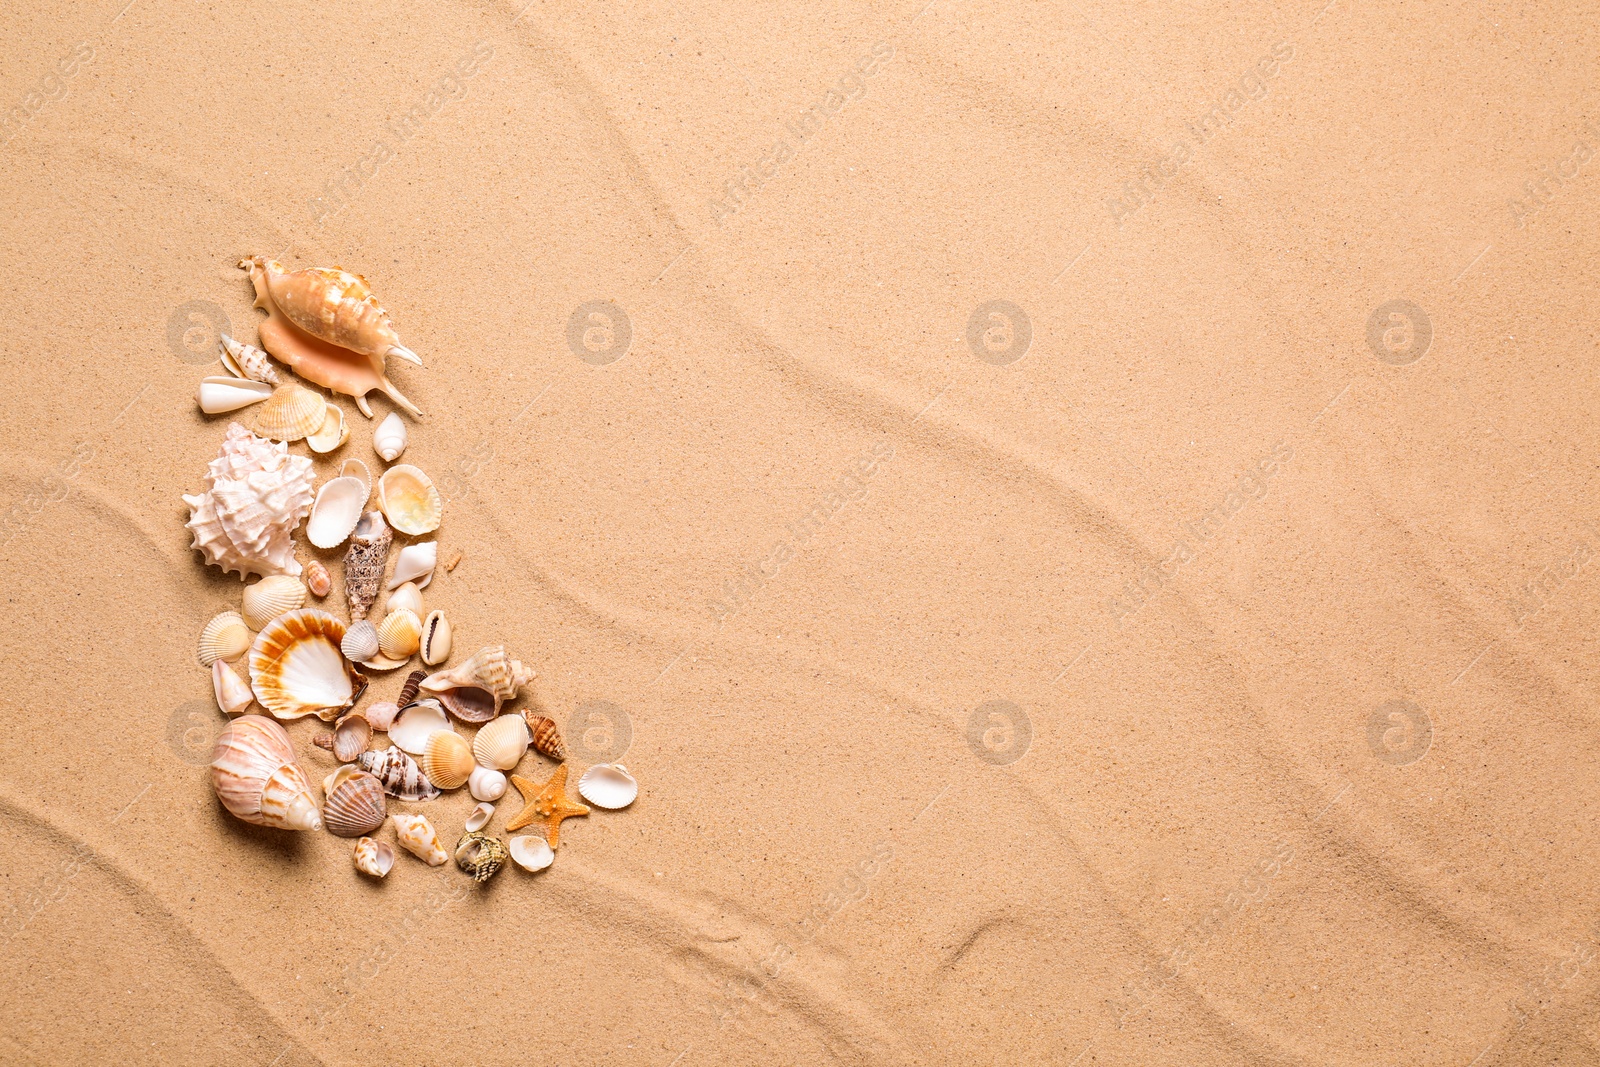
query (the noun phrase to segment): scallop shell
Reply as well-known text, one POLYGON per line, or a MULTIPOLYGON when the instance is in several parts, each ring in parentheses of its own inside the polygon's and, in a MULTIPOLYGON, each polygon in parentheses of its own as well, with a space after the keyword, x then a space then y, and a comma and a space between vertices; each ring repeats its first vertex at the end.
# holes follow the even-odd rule
POLYGON ((254 699, 251 689, 228 665, 225 661, 218 659, 212 665, 214 695, 219 709, 228 716, 235 716, 241 714, 249 708, 254 699))
POLYGON ((499 771, 481 766, 476 766, 469 777, 468 784, 469 791, 474 798, 481 801, 494 801, 499 799, 505 794, 507 787, 507 780, 505 775, 499 771))
POLYGON ((477 805, 467 817, 464 823, 464 829, 469 832, 480 830, 491 820, 495 812, 494 804, 484 802, 477 805))
POLYGON ((408 582, 395 589, 391 582, 391 592, 385 602, 385 612, 392 612, 402 609, 410 610, 420 618, 423 613, 423 603, 421 594, 418 587, 414 583, 408 582))
POLYGON ((441 610, 436 610, 429 614, 424 623, 420 647, 422 661, 429 666, 440 664, 449 658, 452 644, 452 636, 450 624, 441 610))
POLYGON ((344 624, 334 616, 318 609, 304 608, 280 616, 259 633, 250 651, 250 674, 257 700, 277 718, 292 719, 315 713, 327 721, 336 717, 340 710, 354 703, 356 678, 339 651, 345 632, 344 624))
POLYGON ((557 761, 563 761, 567 758, 564 745, 555 721, 548 717, 534 714, 526 709, 523 714, 527 722, 531 736, 531 746, 539 753, 557 761))
POLYGON ((306 436, 307 445, 314 453, 325 454, 333 451, 345 443, 349 436, 342 408, 337 405, 325 402, 324 418, 319 429, 306 436))
POLYGON ((414 760, 400 749, 392 747, 381 751, 370 751, 359 754, 356 764, 379 779, 388 794, 402 800, 419 802, 431 800, 441 795, 441 791, 428 780, 414 760))
POLYGON ((231 423, 217 458, 209 463, 205 488, 200 493, 181 497, 191 511, 187 526, 193 537, 192 547, 203 552, 207 563, 244 578, 250 575, 300 574, 301 566, 294 558, 293 531, 312 505, 312 460, 288 454, 287 445, 265 441, 237 423, 231 423))
POLYGON ((394 849, 388 843, 363 836, 357 842, 353 852, 353 861, 356 868, 363 873, 376 878, 384 878, 392 868, 395 857, 394 849))
POLYGON ((466 783, 475 764, 471 747, 465 738, 451 730, 437 730, 428 738, 421 761, 422 770, 431 782, 442 789, 453 790, 466 783))
POLYGON ((431 866, 443 865, 449 858, 431 824, 424 816, 406 813, 395 813, 394 820, 398 841, 404 848, 431 866))
POLYGON ((422 623, 416 613, 405 608, 390 612, 377 628, 381 652, 384 657, 404 661, 417 651, 420 645, 422 623))
POLYGON ((365 619, 381 583, 387 556, 392 539, 392 534, 380 511, 369 511, 362 516, 351 536, 352 543, 346 553, 344 567, 346 593, 352 620, 365 619))
POLYGON ((477 831, 469 831, 458 841, 454 855, 457 866, 463 871, 472 875, 477 883, 484 883, 502 868, 508 856, 508 849, 497 837, 477 831))
POLYGON ((202 411, 208 414, 218 414, 236 410, 267 400, 273 392, 271 385, 236 377, 213 376, 203 378, 197 390, 196 399, 202 411))
POLYGON ((411 544, 402 549, 397 558, 394 570, 388 582, 388 588, 393 589, 403 583, 415 581, 418 589, 425 588, 431 580, 437 561, 438 545, 436 541, 411 544))
POLYGON ((375 625, 366 619, 360 619, 349 626, 341 643, 341 651, 345 658, 353 662, 362 662, 376 656, 379 652, 380 643, 375 625))
POLYGON ((209 667, 218 660, 231 662, 238 659, 250 646, 252 636, 239 613, 229 610, 214 616, 203 629, 198 644, 198 657, 202 666, 209 667))
POLYGON ((245 588, 242 600, 243 621, 253 630, 259 631, 268 623, 282 614, 299 608, 304 604, 307 592, 305 584, 298 578, 290 575, 273 575, 245 588))
POLYGON ((406 680, 403 684, 397 700, 398 705, 403 708, 415 701, 420 690, 421 683, 427 676, 429 672, 422 670, 414 670, 408 675, 406 680))
POLYGON ((535 678, 535 672, 507 655, 503 646, 486 646, 469 659, 455 668, 430 675, 422 684, 422 690, 436 694, 450 712, 464 722, 475 723, 487 722, 498 714, 504 701, 514 696, 519 688, 535 678))
POLYGON ((379 424, 374 431, 373 440, 374 451, 386 462, 392 462, 401 455, 407 445, 407 431, 404 423, 397 412, 390 412, 379 424))
POLYGON ((279 375, 265 352, 259 348, 235 340, 226 334, 219 334, 220 359, 224 366, 237 376, 268 385, 281 384, 279 375))
POLYGON ((331 591, 332 579, 325 565, 320 560, 311 560, 305 565, 304 574, 306 584, 310 592, 318 598, 324 597, 331 591))
POLYGON ((321 830, 323 822, 306 777, 295 761, 288 735, 276 722, 259 715, 245 715, 230 722, 218 735, 210 764, 213 790, 230 813, 247 823, 284 829, 321 830))
POLYGON ((443 503, 438 491, 429 477, 420 469, 411 465, 396 465, 386 470, 379 480, 377 490, 378 504, 393 527, 403 533, 414 536, 429 533, 438 528, 442 517, 443 503))
POLYGON ((323 810, 324 823, 329 832, 339 837, 359 837, 369 833, 381 826, 387 817, 387 807, 383 785, 375 775, 357 770, 336 782, 328 793, 323 810))
POLYGON ((361 518, 369 493, 367 485, 356 477, 336 477, 324 483, 319 489, 306 526, 306 537, 315 547, 327 549, 339 545, 353 532, 361 518))
POLYGON ((552 864, 555 857, 554 851, 543 837, 531 835, 512 838, 507 846, 510 858, 526 871, 537 872, 547 868, 552 864))
POLYGON ((399 706, 396 702, 384 701, 368 704, 363 713, 370 726, 375 730, 386 732, 392 723, 399 710, 399 706))
POLYGON ((340 762, 349 763, 357 759, 369 746, 373 728, 366 715, 360 712, 351 712, 340 718, 331 732, 317 735, 313 740, 316 745, 332 752, 340 762))
POLYGON ((479 765, 502 771, 514 769, 530 745, 530 735, 526 722, 520 714, 510 714, 497 717, 479 730, 473 741, 472 748, 475 759, 479 765))
POLYGON ((425 751, 428 737, 434 732, 451 729, 449 720, 441 703, 435 699, 426 699, 403 706, 388 731, 391 742, 402 750, 413 755, 422 755, 425 751))
POLYGON ((286 384, 276 388, 256 413, 254 430, 260 435, 275 441, 290 442, 304 438, 320 429, 326 417, 326 402, 320 393, 295 384, 286 384))
POLYGON ((580 778, 577 789, 581 797, 599 807, 613 810, 627 807, 637 798, 638 784, 622 765, 600 764, 588 768, 580 778))

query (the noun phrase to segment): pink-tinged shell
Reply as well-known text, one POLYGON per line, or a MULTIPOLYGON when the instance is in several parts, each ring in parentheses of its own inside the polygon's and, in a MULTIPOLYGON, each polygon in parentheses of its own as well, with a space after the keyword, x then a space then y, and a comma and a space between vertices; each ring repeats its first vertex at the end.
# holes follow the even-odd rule
POLYGON ((319 598, 327 596, 331 590, 332 584, 332 579, 325 565, 320 560, 311 560, 304 566, 304 576, 306 584, 313 595, 319 598))
POLYGON ((392 724, 399 711, 399 706, 396 702, 380 701, 368 705, 364 710, 365 718, 374 730, 386 732, 392 724))
POLYGON ((212 753, 211 770, 213 789, 227 810, 239 819, 252 824, 291 830, 319 830, 324 824, 306 776, 295 761, 288 735, 275 721, 258 715, 244 715, 228 724, 218 736, 212 753))
POLYGON ((484 723, 498 715, 502 704, 536 676, 533 670, 507 655, 504 646, 494 645, 485 647, 457 667, 430 675, 421 684, 421 690, 436 695, 451 714, 465 723, 484 723))
POLYGON ((343 622, 329 613, 316 608, 302 608, 275 617, 257 636, 249 654, 250 679, 257 699, 276 719, 291 719, 313 714, 330 721, 356 700, 356 676, 345 660, 339 648, 346 631, 343 622))

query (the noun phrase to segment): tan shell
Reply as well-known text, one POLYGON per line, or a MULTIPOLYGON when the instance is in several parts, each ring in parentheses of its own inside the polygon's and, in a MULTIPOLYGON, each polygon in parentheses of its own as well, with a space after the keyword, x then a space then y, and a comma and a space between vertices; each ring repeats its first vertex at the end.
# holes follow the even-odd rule
POLYGON ((242 613, 244 622, 250 629, 258 631, 275 618, 304 604, 307 591, 305 585, 298 577, 282 574, 266 577, 244 589, 242 601, 242 613))
POLYGON ((221 362, 231 371, 240 377, 275 386, 281 384, 281 379, 266 353, 255 346, 239 342, 225 334, 219 334, 221 362))
POLYGON ((403 661, 416 653, 420 645, 422 623, 414 611, 403 608, 389 613, 377 628, 380 650, 384 657, 403 661))
POLYGON ((561 761, 566 760, 566 751, 556 723, 553 719, 525 710, 523 713, 528 725, 531 736, 531 744, 534 750, 554 760, 561 761))
MULTIPOLYGON (((385 612, 393 612, 403 608, 412 611, 421 618, 423 614, 423 602, 420 588, 413 582, 400 583, 398 589, 391 580, 390 586, 392 590, 385 601, 385 612)), ((404 549, 400 555, 404 556, 404 549)))
POLYGON ((475 765, 472 749, 465 738, 451 730, 439 730, 429 735, 421 762, 422 771, 432 783, 442 789, 453 790, 466 783, 475 765))
POLYGON ((353 851, 353 862, 357 869, 363 873, 376 878, 384 878, 392 868, 395 858, 394 850, 388 843, 364 836, 359 839, 353 851))
POLYGON ((510 714, 497 717, 479 730, 472 743, 474 757, 480 766, 503 771, 514 769, 530 745, 530 734, 524 718, 518 714, 510 714))
POLYGON ((456 668, 430 675, 422 684, 422 690, 436 694, 449 711, 464 722, 475 723, 487 722, 498 714, 504 701, 515 696, 518 689, 536 676, 534 671, 507 655, 503 645, 486 646, 456 668))
POLYGON ((213 789, 229 812, 246 823, 284 829, 321 830, 323 821, 305 775, 295 761, 292 747, 284 729, 272 720, 258 715, 245 715, 229 723, 218 736, 212 752, 211 771, 213 789))
POLYGON ((346 626, 335 616, 315 608, 303 608, 277 617, 258 635, 250 651, 251 681, 257 700, 277 718, 290 719, 313 714, 330 721, 356 700, 356 677, 339 650, 346 626))
POLYGON ((399 706, 396 702, 378 701, 370 704, 365 708, 363 714, 374 730, 386 732, 392 724, 399 711, 399 706))
POLYGON ((429 614, 424 623, 419 650, 423 663, 432 666, 442 663, 449 658, 452 644, 452 634, 450 625, 442 610, 435 610, 429 614))
POLYGON ((431 866, 443 865, 449 858, 432 825, 424 816, 407 813, 397 813, 393 816, 398 842, 407 850, 431 866))
POLYGON ((329 792, 323 810, 324 824, 330 833, 343 837, 360 837, 380 827, 387 817, 386 800, 382 783, 370 773, 357 770, 337 781, 329 792))
POLYGON ((256 409, 254 429, 256 433, 271 440, 293 442, 304 438, 320 429, 325 421, 327 404, 322 395, 313 390, 292 383, 280 386, 256 409))
POLYGON ((365 619, 381 583, 393 535, 380 511, 369 511, 363 515, 351 537, 351 544, 345 556, 344 571, 346 594, 352 620, 365 619))
POLYGON ((229 610, 214 616, 203 629, 198 644, 198 657, 201 665, 210 668, 218 659, 230 662, 236 660, 249 649, 253 637, 239 612, 229 610))
POLYGON ((356 760, 369 746, 373 728, 366 715, 360 712, 351 712, 340 718, 331 732, 317 735, 313 740, 317 746, 332 752, 339 761, 346 763, 356 760))
POLYGON ((409 464, 398 464, 387 469, 379 480, 377 490, 378 504, 394 528, 406 534, 415 536, 435 531, 440 524, 443 508, 442 498, 430 478, 421 469, 409 464))
POLYGON ((305 582, 309 590, 314 596, 321 598, 327 596, 332 587, 332 579, 325 565, 320 560, 311 560, 304 566, 304 574, 305 582))

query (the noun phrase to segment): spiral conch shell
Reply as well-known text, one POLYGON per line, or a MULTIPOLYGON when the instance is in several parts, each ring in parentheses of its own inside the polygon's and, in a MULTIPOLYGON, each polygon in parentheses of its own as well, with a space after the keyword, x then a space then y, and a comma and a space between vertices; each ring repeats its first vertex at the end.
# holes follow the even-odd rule
POLYGON ((505 646, 493 645, 481 649, 469 659, 452 669, 432 674, 422 682, 421 690, 436 694, 449 711, 464 722, 473 723, 487 722, 498 714, 504 701, 515 696, 518 689, 536 676, 534 671, 506 654, 505 646))
POLYGON ((246 578, 251 575, 300 574, 301 566, 294 558, 293 531, 310 510, 313 500, 311 459, 289 455, 285 444, 265 441, 237 423, 231 423, 218 457, 209 464, 205 490, 182 498, 192 511, 187 527, 193 534, 193 548, 202 551, 208 563, 246 578))
POLYGON ((265 352, 255 346, 240 342, 225 334, 219 334, 221 362, 238 377, 274 386, 281 384, 280 377, 265 352))
POLYGON ((257 825, 294 830, 319 830, 324 824, 306 776, 296 762, 287 733, 275 721, 258 715, 244 715, 228 724, 218 736, 213 749, 211 768, 213 789, 227 810, 240 820, 257 825))
POLYGON ((315 608, 304 608, 283 614, 268 624, 258 635, 251 649, 249 660, 252 687, 258 701, 279 719, 294 719, 313 713, 329 721, 356 699, 355 680, 339 649, 346 627, 337 617, 315 608))
POLYGON ((463 871, 472 875, 477 883, 485 882, 502 868, 509 854, 505 845, 499 838, 478 830, 468 831, 458 842, 454 856, 457 866, 463 871))
POLYGON ((278 262, 257 256, 241 261, 239 267, 249 272, 256 294, 255 306, 269 312, 258 328, 264 349, 308 380, 353 398, 365 416, 373 417, 365 394, 378 389, 415 417, 421 412, 385 377, 386 357, 392 355, 420 363, 415 353, 401 344, 383 308, 378 304, 363 279, 336 268, 308 268, 289 272, 278 262))
POLYGON ((381 751, 369 751, 361 753, 357 758, 357 765, 377 777, 382 783, 387 794, 408 801, 428 801, 441 795, 440 789, 431 783, 413 759, 400 749, 392 747, 381 751))
POLYGON ((345 556, 344 571, 346 594, 352 620, 364 620, 375 598, 381 581, 393 535, 380 511, 369 511, 361 517, 351 537, 351 544, 345 556))

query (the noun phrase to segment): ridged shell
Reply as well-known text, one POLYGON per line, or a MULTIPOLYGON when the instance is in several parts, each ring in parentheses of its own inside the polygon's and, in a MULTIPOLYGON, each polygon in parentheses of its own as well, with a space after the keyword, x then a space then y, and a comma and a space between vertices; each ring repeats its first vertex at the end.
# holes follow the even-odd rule
POLYGON ((346 763, 356 760, 369 746, 373 729, 371 724, 363 713, 351 712, 340 718, 331 732, 317 735, 313 740, 317 746, 332 752, 339 761, 346 763))
POLYGON ((414 583, 406 582, 395 588, 393 583, 389 586, 393 591, 389 594, 384 606, 386 613, 404 609, 410 610, 420 618, 423 614, 423 600, 418 586, 414 583))
POLYGON ((219 659, 212 663, 214 694, 219 709, 229 716, 235 716, 241 714, 248 709, 255 699, 249 686, 242 680, 226 662, 219 659))
POLYGON ((530 745, 530 735, 526 722, 520 714, 509 714, 497 717, 479 730, 472 743, 473 754, 479 765, 502 771, 514 769, 530 745))
POLYGON ((258 701, 278 719, 292 719, 315 713, 328 721, 355 700, 355 680, 341 653, 340 644, 345 634, 344 624, 334 616, 318 609, 304 608, 279 616, 259 633, 250 651, 251 684, 258 701))
POLYGON ((332 586, 332 579, 325 565, 320 560, 311 560, 304 566, 304 579, 309 590, 314 596, 321 598, 327 596, 332 586))
POLYGON ((422 770, 431 782, 442 789, 453 790, 466 783, 475 765, 471 747, 465 738, 451 730, 439 730, 429 736, 421 761, 422 770))
POLYGON ((392 540, 392 533, 380 512, 369 511, 359 520, 344 560, 344 576, 346 593, 352 620, 365 619, 375 597, 382 579, 388 553, 392 540))
POLYGON ((477 831, 489 823, 495 812, 494 804, 484 802, 478 804, 467 817, 464 823, 464 829, 469 832, 477 831))
POLYGON ((455 860, 458 867, 465 872, 471 874, 478 883, 484 883, 502 868, 508 856, 508 849, 497 837, 477 831, 469 831, 458 841, 455 852, 455 860))
POLYGON ((424 816, 406 813, 395 813, 394 818, 398 842, 407 850, 431 866, 443 865, 449 858, 442 845, 434 828, 424 816))
POLYGON ((390 468, 380 477, 377 490, 378 503, 391 525, 403 533, 414 536, 429 533, 438 528, 442 517, 443 501, 430 478, 420 469, 411 465, 397 465, 390 468))
POLYGON ((314 453, 323 454, 331 452, 346 442, 349 435, 342 408, 337 405, 325 402, 324 420, 317 430, 306 436, 307 445, 314 453))
POLYGON ((309 511, 313 498, 312 461, 306 457, 289 455, 286 445, 263 440, 235 422, 230 424, 218 457, 209 464, 205 487, 200 493, 181 497, 191 511, 186 527, 192 532, 192 547, 203 552, 207 563, 244 578, 250 575, 299 574, 302 566, 294 559, 293 530, 309 511))
POLYGON ((469 659, 451 670, 434 673, 422 682, 422 690, 436 694, 450 712, 464 722, 475 723, 487 722, 498 714, 502 703, 516 694, 517 690, 535 677, 535 672, 508 656, 502 645, 483 647, 469 659))
POLYGON ((376 453, 386 462, 392 462, 401 455, 407 445, 407 432, 405 424, 397 412, 390 412, 379 424, 374 431, 373 446, 376 453))
POLYGON ((405 583, 414 582, 419 590, 429 584, 437 563, 438 544, 436 540, 407 545, 398 554, 393 572, 388 581, 388 588, 393 589, 405 583))
POLYGON ((452 645, 452 633, 450 625, 442 610, 435 610, 428 615, 424 623, 419 651, 423 662, 430 666, 440 664, 449 658, 452 645))
POLYGON ((203 627, 198 644, 198 658, 202 666, 209 667, 217 660, 232 662, 244 654, 250 647, 252 636, 242 617, 238 612, 229 610, 215 616, 203 627))
POLYGON ((296 763, 288 736, 280 725, 260 715, 245 715, 229 723, 219 734, 212 752, 211 771, 213 790, 230 813, 248 823, 284 829, 319 830, 324 824, 305 774, 296 763))
POLYGON ((341 650, 344 657, 352 662, 362 662, 376 656, 379 652, 380 644, 376 627, 370 620, 362 619, 350 624, 341 643, 341 650))
POLYGON ((236 375, 260 383, 271 385, 281 384, 280 377, 267 354, 259 348, 236 340, 225 334, 219 334, 221 363, 236 375))
POLYGON ((250 405, 266 401, 272 394, 272 386, 263 383, 236 377, 214 376, 203 378, 197 390, 196 399, 202 411, 208 414, 217 414, 237 410, 250 405))
POLYGON ((505 794, 507 787, 507 778, 501 771, 479 766, 474 768, 468 780, 469 791, 474 798, 480 801, 494 801, 499 799, 505 794))
POLYGON ((450 728, 450 722, 440 701, 431 698, 417 701, 403 706, 388 732, 391 742, 405 752, 419 756, 424 753, 428 739, 433 733, 450 728))
POLYGON ((323 809, 324 824, 330 833, 342 837, 360 837, 380 827, 388 816, 383 784, 372 774, 362 771, 357 771, 337 783, 329 793, 323 809))
POLYGON ((244 623, 253 630, 260 631, 271 621, 281 615, 304 605, 307 592, 305 584, 297 577, 289 575, 271 575, 243 589, 242 612, 244 623))
POLYGON ((512 860, 525 870, 531 872, 537 872, 547 868, 554 862, 555 854, 547 840, 539 836, 529 835, 512 838, 508 845, 508 852, 512 860))
POLYGON ((531 744, 535 751, 559 762, 566 760, 566 751, 556 723, 553 719, 525 710, 523 714, 527 722, 531 736, 531 744))
POLYGON ((599 764, 588 768, 579 779, 578 790, 581 797, 599 807, 613 810, 627 807, 637 798, 638 784, 622 765, 599 764))
POLYGON ((255 432, 271 440, 289 442, 300 440, 319 430, 325 420, 327 403, 320 393, 292 383, 277 387, 256 412, 254 424, 255 432))
POLYGON ((392 747, 384 750, 363 752, 357 759, 357 765, 379 779, 388 794, 402 800, 417 802, 431 800, 441 795, 441 791, 428 780, 414 760, 400 749, 392 747))
POLYGON ((405 608, 395 611, 391 611, 377 628, 381 653, 387 658, 403 660, 407 659, 417 651, 420 645, 422 623, 416 613, 405 608))
POLYGON ((353 861, 356 868, 363 873, 376 878, 384 878, 392 868, 395 857, 394 849, 388 843, 363 836, 356 844, 353 851, 353 861))
POLYGON ((427 676, 429 672, 421 670, 415 670, 408 675, 397 699, 397 703, 402 709, 415 700, 419 692, 421 683, 427 676))

